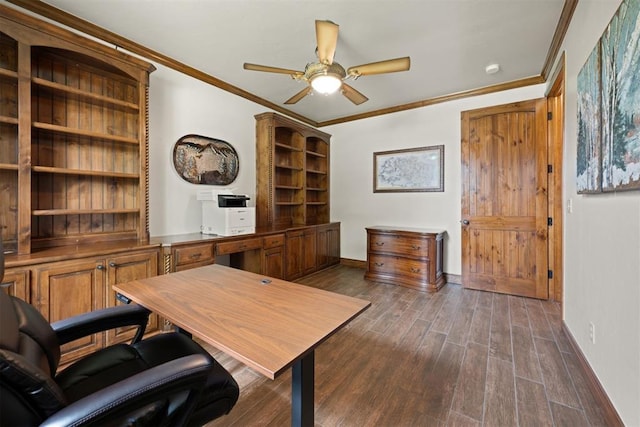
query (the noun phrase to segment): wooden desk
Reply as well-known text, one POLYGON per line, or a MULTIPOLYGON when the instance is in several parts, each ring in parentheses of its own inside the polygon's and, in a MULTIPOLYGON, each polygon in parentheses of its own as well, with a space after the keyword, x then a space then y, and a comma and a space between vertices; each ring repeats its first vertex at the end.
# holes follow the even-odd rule
POLYGON ((314 349, 325 340, 370 306, 371 302, 219 265, 211 265, 190 270, 114 285, 114 290, 169 320, 178 327, 187 331, 271 379, 292 366, 292 426, 313 426, 314 349))

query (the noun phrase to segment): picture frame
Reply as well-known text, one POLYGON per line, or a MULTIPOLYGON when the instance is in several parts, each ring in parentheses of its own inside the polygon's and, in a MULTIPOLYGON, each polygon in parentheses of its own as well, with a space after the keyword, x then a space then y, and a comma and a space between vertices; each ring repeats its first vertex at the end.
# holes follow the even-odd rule
POLYGON ((377 152, 373 152, 373 193, 394 192, 444 192, 444 145, 435 145, 414 148, 377 152))
POLYGON ((640 72, 640 22, 637 18, 640 11, 640 0, 624 0, 620 6, 579 72, 577 80, 578 109, 577 120, 578 129, 576 175, 576 189, 578 194, 592 194, 640 189, 640 120, 640 82, 637 77, 640 72))

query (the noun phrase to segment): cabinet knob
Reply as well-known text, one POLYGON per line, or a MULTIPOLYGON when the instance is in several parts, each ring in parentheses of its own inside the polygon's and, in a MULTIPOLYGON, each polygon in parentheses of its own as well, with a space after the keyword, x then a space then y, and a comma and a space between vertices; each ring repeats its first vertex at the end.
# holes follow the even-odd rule
POLYGON ((375 265, 378 266, 379 266, 379 267, 384 265, 384 263, 381 263, 375 262, 375 265))
POLYGON ((101 271, 105 269, 105 267, 101 264, 99 265, 97 265, 96 268, 97 270, 101 270, 101 271))
POLYGON ((115 264, 117 263, 111 262, 109 264, 110 267, 115 268, 119 265, 115 264))
POLYGON ((464 225, 468 225, 470 224, 469 220, 465 220, 467 219, 463 220, 460 222, 464 225))

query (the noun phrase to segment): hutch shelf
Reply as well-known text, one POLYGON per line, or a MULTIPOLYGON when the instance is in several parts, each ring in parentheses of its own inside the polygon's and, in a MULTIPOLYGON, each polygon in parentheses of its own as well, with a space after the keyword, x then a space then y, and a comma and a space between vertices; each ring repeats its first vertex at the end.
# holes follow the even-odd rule
POLYGON ((285 227, 328 223, 330 218, 329 201, 329 153, 330 135, 275 113, 265 113, 256 115, 256 226, 285 227))
POLYGON ((148 239, 147 194, 148 121, 147 116, 149 74, 154 68, 151 64, 86 39, 8 8, 0 8, 0 227, 6 249, 13 253, 29 254, 36 249, 109 240, 148 239))

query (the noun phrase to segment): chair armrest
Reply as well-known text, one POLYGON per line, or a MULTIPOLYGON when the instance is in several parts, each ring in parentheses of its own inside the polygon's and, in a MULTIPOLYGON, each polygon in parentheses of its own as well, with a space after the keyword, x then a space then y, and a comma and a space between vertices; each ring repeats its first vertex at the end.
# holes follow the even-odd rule
POLYGON ((51 326, 55 332, 61 345, 86 336, 99 332, 105 331, 119 327, 130 326, 137 326, 138 329, 132 342, 138 342, 144 334, 150 313, 146 308, 136 304, 130 304, 106 308, 90 312, 75 316, 52 323, 51 326))
POLYGON ((179 358, 147 370, 105 388, 76 401, 52 415, 40 426, 100 426, 108 424, 121 417, 126 416, 133 411, 144 406, 180 393, 189 392, 189 396, 185 399, 182 407, 172 416, 171 425, 179 426, 186 425, 187 420, 194 408, 200 393, 205 385, 212 366, 211 360, 204 355, 197 354, 179 358))

